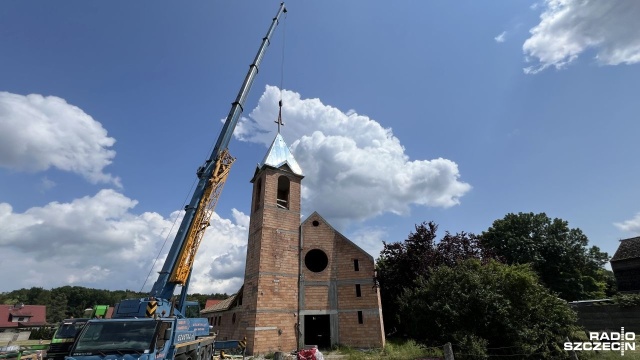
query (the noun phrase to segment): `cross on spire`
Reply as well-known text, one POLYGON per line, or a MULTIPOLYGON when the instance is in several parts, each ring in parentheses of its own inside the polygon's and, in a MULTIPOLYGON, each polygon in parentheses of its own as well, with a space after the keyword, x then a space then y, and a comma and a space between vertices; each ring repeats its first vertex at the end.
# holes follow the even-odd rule
POLYGON ((278 124, 278 133, 280 133, 280 130, 281 126, 284 126, 284 124, 282 120, 282 100, 280 100, 279 103, 279 110, 278 119, 275 121, 274 122, 278 124))

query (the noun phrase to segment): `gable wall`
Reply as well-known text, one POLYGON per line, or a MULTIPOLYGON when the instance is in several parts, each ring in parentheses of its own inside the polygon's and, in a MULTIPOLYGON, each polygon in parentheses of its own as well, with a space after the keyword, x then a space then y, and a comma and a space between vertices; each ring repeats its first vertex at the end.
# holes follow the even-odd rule
POLYGON ((336 231, 319 216, 314 213, 301 226, 302 242, 301 261, 300 310, 301 329, 304 329, 304 315, 313 315, 330 314, 331 345, 340 344, 349 346, 384 347, 384 339, 379 292, 373 285, 374 263, 371 257, 336 231), (307 254, 313 249, 320 249, 328 256, 328 265, 322 272, 314 272, 307 268, 305 262, 307 254), (358 311, 362 314, 363 323, 359 324, 358 311), (354 259, 358 259, 358 272, 354 267, 354 259), (360 297, 356 293, 356 285, 360 285, 360 297))
POLYGON ((628 259, 615 261, 611 261, 611 266, 615 276, 618 288, 618 291, 640 291, 640 258, 632 258, 628 259))

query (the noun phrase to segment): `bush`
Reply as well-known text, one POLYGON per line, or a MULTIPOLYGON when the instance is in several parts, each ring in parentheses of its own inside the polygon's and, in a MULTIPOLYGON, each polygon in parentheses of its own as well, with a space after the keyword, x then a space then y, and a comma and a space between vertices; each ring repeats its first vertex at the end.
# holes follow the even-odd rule
POLYGON ((629 307, 640 306, 640 294, 618 294, 613 297, 613 299, 614 303, 619 305, 621 307, 629 307))
POLYGON ((413 290, 406 290, 400 298, 400 321, 410 337, 426 343, 440 346, 451 341, 456 352, 473 356, 491 356, 523 354, 538 358, 565 358, 569 355, 562 349, 562 344, 575 328, 576 314, 571 310, 566 302, 558 298, 538 282, 536 274, 526 265, 506 265, 493 261, 483 265, 479 260, 467 260, 453 267, 442 266, 430 272, 428 280, 418 279, 413 290))

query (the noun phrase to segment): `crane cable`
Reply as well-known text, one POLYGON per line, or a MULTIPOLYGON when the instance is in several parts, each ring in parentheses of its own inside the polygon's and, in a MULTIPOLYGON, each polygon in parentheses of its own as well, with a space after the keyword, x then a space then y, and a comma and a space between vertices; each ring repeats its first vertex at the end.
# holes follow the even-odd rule
MULTIPOLYGON (((162 246, 159 251, 151 266, 148 274, 139 292, 143 293, 143 290, 153 271, 153 269, 160 258, 161 254, 169 239, 178 221, 182 218, 178 214, 174 219, 173 223, 166 236, 162 246)), ((184 209, 193 190, 197 182, 197 179, 192 182, 191 187, 186 195, 181 208, 184 209)))
POLYGON ((281 76, 279 89, 280 93, 280 98, 278 103, 279 107, 278 119, 276 121, 278 124, 278 134, 280 131, 280 127, 285 124, 282 121, 282 107, 283 103, 282 98, 283 91, 284 73, 285 52, 286 34, 286 24, 287 14, 285 11, 284 16, 284 23, 282 27, 282 39, 283 37, 282 43, 281 66, 281 76))

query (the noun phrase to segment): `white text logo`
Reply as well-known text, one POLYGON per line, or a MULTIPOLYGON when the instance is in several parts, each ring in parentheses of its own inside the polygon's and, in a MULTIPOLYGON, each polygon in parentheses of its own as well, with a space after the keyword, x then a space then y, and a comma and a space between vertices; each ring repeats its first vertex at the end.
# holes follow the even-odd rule
POLYGON ((624 355, 625 350, 635 351, 636 347, 635 339, 637 335, 633 332, 625 332, 623 326, 620 332, 589 332, 589 342, 564 342, 564 350, 569 351, 620 351, 622 357, 624 355))

